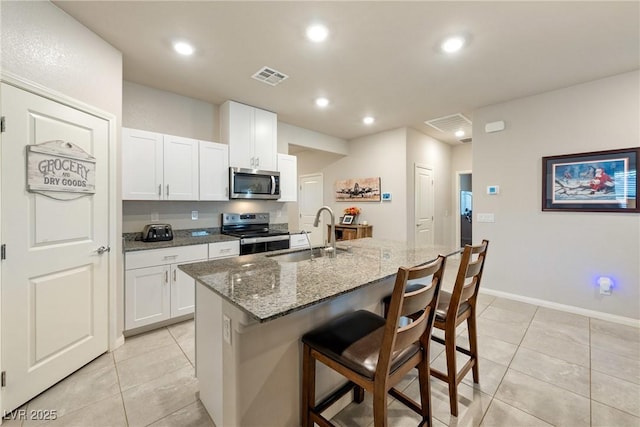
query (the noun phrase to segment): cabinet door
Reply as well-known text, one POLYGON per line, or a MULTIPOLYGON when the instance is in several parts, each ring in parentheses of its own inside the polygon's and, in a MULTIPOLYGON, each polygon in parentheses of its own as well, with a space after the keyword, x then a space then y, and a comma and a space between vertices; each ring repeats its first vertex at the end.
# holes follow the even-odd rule
POLYGON ((254 137, 253 150, 255 168, 263 170, 273 171, 277 170, 277 115, 271 112, 255 108, 254 111, 254 127, 255 133, 254 137))
POLYGON ((125 274, 125 330, 128 330, 168 319, 170 316, 170 268, 168 265, 127 270, 125 274))
POLYGON ((230 101, 227 101, 221 108, 221 124, 223 141, 229 144, 229 166, 236 167, 255 169, 255 163, 253 150, 254 134, 254 108, 250 106, 230 101))
POLYGON ((164 135, 164 186, 165 200, 198 200, 199 194, 199 167, 198 162, 199 145, 197 140, 181 137, 164 135))
POLYGON ((228 200, 229 160, 228 145, 204 141, 199 141, 199 200, 228 200))
POLYGON ((278 170, 280 173, 280 186, 281 196, 277 201, 286 202, 293 202, 297 201, 297 158, 296 156, 281 154, 277 154, 278 164, 278 170))
POLYGON ((178 264, 172 264, 171 267, 171 310, 170 308, 171 317, 175 317, 193 313, 195 308, 195 280, 178 268, 178 264))
POLYGON ((132 129, 123 128, 122 149, 122 199, 127 200, 162 200, 163 196, 162 188, 163 182, 163 148, 162 135, 157 133, 132 129))

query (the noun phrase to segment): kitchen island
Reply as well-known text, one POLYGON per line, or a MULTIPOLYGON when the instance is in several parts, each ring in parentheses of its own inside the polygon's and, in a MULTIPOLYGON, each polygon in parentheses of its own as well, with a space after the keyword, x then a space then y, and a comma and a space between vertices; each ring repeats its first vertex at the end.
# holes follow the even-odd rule
MULTIPOLYGON (((294 251, 282 251, 183 265, 179 268, 196 280, 196 375, 199 380, 201 400, 217 426, 300 426, 300 396, 301 352, 300 337, 306 332, 345 312, 364 308, 381 314, 381 298, 391 292, 398 266, 417 266, 433 260, 440 254, 447 255, 457 253, 459 249, 438 246, 412 247, 405 243, 366 238, 339 245, 337 258, 322 257, 294 262, 278 255, 294 251)), ((345 380, 319 365, 317 373, 317 396, 321 399, 345 380)))

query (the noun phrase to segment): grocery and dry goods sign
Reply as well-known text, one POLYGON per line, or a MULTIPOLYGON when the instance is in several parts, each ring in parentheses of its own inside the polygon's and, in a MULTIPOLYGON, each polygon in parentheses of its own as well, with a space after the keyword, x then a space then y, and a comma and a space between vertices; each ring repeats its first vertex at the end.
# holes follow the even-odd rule
POLYGON ((27 145, 27 190, 51 197, 69 199, 68 195, 60 195, 63 197, 56 197, 61 193, 79 193, 77 197, 95 193, 95 177, 96 163, 95 158, 73 143, 58 140, 54 140, 35 145, 27 145))

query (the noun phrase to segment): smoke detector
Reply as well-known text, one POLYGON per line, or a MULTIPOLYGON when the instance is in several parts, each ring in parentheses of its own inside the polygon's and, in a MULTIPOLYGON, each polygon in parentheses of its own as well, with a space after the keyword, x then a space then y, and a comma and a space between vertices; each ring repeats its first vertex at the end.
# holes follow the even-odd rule
POLYGON ((289 77, 289 76, 274 69, 269 67, 264 66, 257 72, 252 76, 252 78, 270 85, 275 86, 277 85, 289 77))

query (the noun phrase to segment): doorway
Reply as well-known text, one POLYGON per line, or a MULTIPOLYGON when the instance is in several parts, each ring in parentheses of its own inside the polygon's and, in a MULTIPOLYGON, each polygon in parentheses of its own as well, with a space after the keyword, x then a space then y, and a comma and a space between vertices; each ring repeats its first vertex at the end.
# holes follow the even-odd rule
POLYGON ((0 288, 2 306, 0 324, 3 351, 2 358, 3 384, 1 410, 11 411, 106 351, 108 347, 111 257, 109 253, 110 225, 110 170, 109 166, 110 120, 85 111, 2 82, 1 110, 6 122, 2 135, 0 177, 2 197, 0 232, 7 256, 2 261, 0 288), (71 174, 91 173, 95 191, 85 196, 73 197, 69 193, 56 188, 57 196, 27 191, 29 178, 38 175, 34 169, 27 169, 27 147, 37 147, 47 160, 40 161, 38 171, 52 179, 66 181, 69 187, 83 181, 71 174), (79 150, 90 155, 95 162, 95 169, 84 166, 74 157, 79 150), (52 143, 63 143, 59 149, 47 151, 40 147, 52 143), (72 157, 68 150, 77 146, 72 157), (39 167, 47 164, 45 172, 39 167))
POLYGON ((316 246, 322 245, 325 240, 324 236, 326 227, 323 226, 322 217, 320 218, 320 222, 317 228, 313 226, 315 216, 319 208, 323 206, 323 173, 314 173, 316 174, 301 175, 299 178, 300 185, 298 202, 299 212, 299 229, 310 232, 309 236, 311 245, 316 246))
POLYGON ((456 229, 457 231, 457 235, 456 242, 459 242, 460 246, 462 247, 468 244, 472 244, 472 221, 473 205, 472 182, 472 175, 471 171, 462 171, 457 173, 457 211, 458 217, 456 229))
POLYGON ((434 182, 432 169, 419 165, 415 165, 414 170, 415 212, 415 233, 414 240, 416 244, 421 246, 434 244, 434 182))

